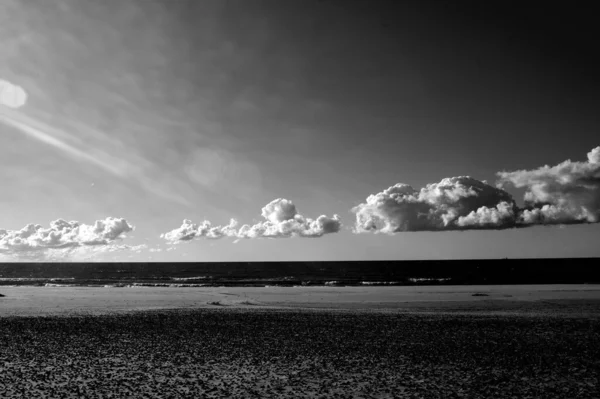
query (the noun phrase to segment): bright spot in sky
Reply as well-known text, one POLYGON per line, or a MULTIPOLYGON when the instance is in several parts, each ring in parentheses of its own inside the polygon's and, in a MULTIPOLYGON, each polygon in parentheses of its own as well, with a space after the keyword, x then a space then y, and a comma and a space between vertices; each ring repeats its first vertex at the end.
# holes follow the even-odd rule
POLYGON ((11 108, 19 108, 25 104, 27 100, 27 95, 25 91, 22 87, 13 84, 7 81, 0 79, 0 105, 7 106, 11 108))

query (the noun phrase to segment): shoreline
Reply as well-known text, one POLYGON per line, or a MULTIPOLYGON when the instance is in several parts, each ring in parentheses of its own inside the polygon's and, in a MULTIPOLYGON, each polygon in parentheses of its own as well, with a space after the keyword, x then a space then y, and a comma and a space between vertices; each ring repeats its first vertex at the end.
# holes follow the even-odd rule
POLYGON ((296 311, 303 310, 369 312, 479 314, 575 317, 600 317, 600 284, 556 285, 514 285, 371 287, 204 287, 200 288, 174 287, 38 287, 26 286, 0 287, 0 317, 27 316, 96 315, 121 313, 126 314, 139 311, 214 309, 272 309, 296 311))

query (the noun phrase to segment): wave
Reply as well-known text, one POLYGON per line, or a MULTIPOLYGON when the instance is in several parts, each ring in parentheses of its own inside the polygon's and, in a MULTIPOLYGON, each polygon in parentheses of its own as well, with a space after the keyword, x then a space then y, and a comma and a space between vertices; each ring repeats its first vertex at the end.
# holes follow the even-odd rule
POLYGON ((401 283, 397 281, 388 281, 390 282, 382 281, 362 281, 361 280, 360 285, 373 286, 393 285, 400 285, 401 283))
POLYGON ((70 284, 61 284, 47 283, 43 285, 46 287, 71 287, 75 285, 70 284))
POLYGON ((41 281, 53 281, 51 282, 60 281, 73 281, 76 279, 74 278, 57 278, 29 277, 0 277, 0 281, 5 282, 11 282, 30 281, 34 282, 41 281))
POLYGON ((0 286, 90 287, 178 287, 185 288, 226 286, 231 287, 291 287, 324 286, 328 287, 361 286, 389 286, 442 284, 451 282, 452 278, 444 277, 412 277, 401 280, 365 280, 344 278, 340 280, 329 280, 313 279, 307 280, 291 277, 242 279, 233 277, 219 278, 208 275, 189 277, 176 277, 154 276, 117 278, 110 276, 103 278, 61 278, 55 277, 51 278, 35 277, 0 277, 0 286))
POLYGON ((414 278, 408 278, 408 282, 409 281, 413 283, 434 282, 443 282, 451 280, 451 278, 416 278, 412 277, 414 278))
POLYGON ((171 280, 176 281, 185 281, 202 280, 211 279, 214 277, 210 276, 197 276, 195 277, 170 277, 171 280))
POLYGON ((181 283, 177 284, 157 283, 131 283, 133 284, 122 285, 120 286, 129 287, 202 287, 213 286, 210 284, 199 284, 187 283, 189 284, 181 283))

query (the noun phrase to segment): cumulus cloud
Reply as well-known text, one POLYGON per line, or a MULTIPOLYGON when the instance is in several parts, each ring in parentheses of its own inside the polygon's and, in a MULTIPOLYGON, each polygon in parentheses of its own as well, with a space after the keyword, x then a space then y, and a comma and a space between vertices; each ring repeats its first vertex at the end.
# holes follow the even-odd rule
POLYGON ((0 105, 6 106, 12 108, 20 108, 26 103, 27 99, 27 94, 23 88, 17 85, 11 83, 7 81, 0 79, 0 105))
POLYGON ((0 252, 6 255, 19 257, 52 256, 60 253, 69 254, 73 249, 87 247, 96 247, 95 251, 113 250, 114 248, 123 249, 119 247, 114 247, 113 243, 135 228, 124 219, 109 217, 103 220, 98 220, 92 225, 88 225, 75 221, 68 222, 61 219, 51 222, 49 229, 37 224, 29 224, 20 230, 10 230, 0 229, 0 252), (58 250, 63 250, 57 252, 51 253, 58 250))
POLYGON ((456 221, 457 226, 464 228, 472 227, 470 228, 494 229, 506 227, 511 227, 515 221, 515 208, 514 203, 501 202, 493 208, 485 207, 481 207, 476 210, 478 211, 472 211, 466 216, 460 216, 456 221))
POLYGON ((182 226, 160 236, 166 240, 172 242, 188 241, 197 238, 219 239, 225 237, 230 237, 238 239, 245 238, 283 238, 296 236, 303 237, 320 237, 326 234, 335 233, 341 229, 341 219, 337 214, 332 217, 322 215, 315 219, 307 218, 299 214, 294 204, 290 200, 278 198, 263 207, 261 214, 266 220, 253 225, 245 224, 238 227, 238 223, 235 219, 231 219, 230 224, 223 226, 213 226, 209 221, 205 221, 200 224, 196 224, 189 220, 184 220, 182 226))
POLYGON ((266 219, 270 221, 274 224, 280 223, 289 220, 293 219, 297 215, 297 211, 295 205, 291 201, 284 199, 276 199, 265 206, 262 210, 261 215, 266 219))
POLYGON ((370 232, 390 233, 405 231, 427 231, 469 229, 495 229, 513 227, 517 208, 512 196, 505 191, 468 176, 461 176, 444 179, 438 183, 429 184, 418 191, 409 185, 400 183, 367 198, 366 203, 362 203, 352 209, 356 216, 355 232, 370 232))
POLYGON ((547 165, 531 170, 521 170, 510 172, 503 171, 498 173, 498 187, 510 184, 518 188, 525 188, 525 206, 519 217, 519 222, 525 224, 559 224, 582 223, 595 223, 600 221, 600 146, 591 150, 587 155, 588 161, 574 162, 568 160, 554 166, 547 165))
POLYGON ((418 191, 409 185, 399 183, 379 193, 370 195, 365 202, 352 209, 356 216, 355 232, 369 232, 394 233, 404 231, 427 231, 481 229, 497 229, 545 224, 595 223, 600 221, 600 146, 591 150, 587 155, 587 162, 573 162, 568 160, 552 167, 547 165, 536 169, 497 173, 499 178, 496 187, 467 176, 447 178, 438 183, 430 184, 418 191), (525 189, 525 207, 519 209, 510 194, 503 189, 506 184, 525 189))
POLYGON ((225 226, 212 226, 211 222, 205 221, 200 224, 193 223, 191 220, 185 219, 180 227, 160 236, 168 241, 174 242, 181 241, 188 241, 197 238, 219 239, 227 236, 230 237, 234 237, 236 233, 237 220, 231 219, 230 224, 225 226))

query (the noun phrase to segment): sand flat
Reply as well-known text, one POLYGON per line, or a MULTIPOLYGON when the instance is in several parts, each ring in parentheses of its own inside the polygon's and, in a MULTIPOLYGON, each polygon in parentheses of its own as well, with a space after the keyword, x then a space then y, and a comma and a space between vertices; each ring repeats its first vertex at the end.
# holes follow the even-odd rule
POLYGON ((110 287, 0 287, 0 292, 6 296, 0 298, 0 316, 31 315, 92 314, 120 313, 140 310, 209 308, 218 306, 232 308, 314 308, 366 310, 372 309, 405 310, 450 310, 479 311, 488 310, 499 311, 536 310, 550 308, 570 312, 574 308, 589 310, 600 307, 600 284, 574 285, 437 286, 353 287, 110 287), (472 294, 485 294, 478 297, 472 294))

